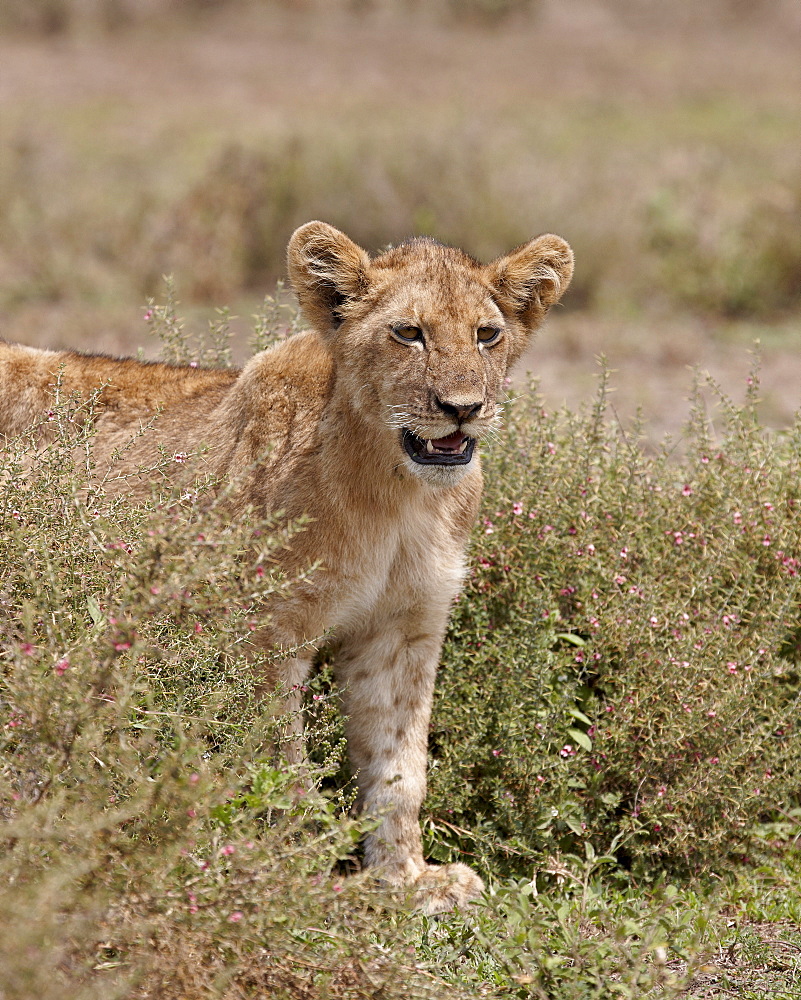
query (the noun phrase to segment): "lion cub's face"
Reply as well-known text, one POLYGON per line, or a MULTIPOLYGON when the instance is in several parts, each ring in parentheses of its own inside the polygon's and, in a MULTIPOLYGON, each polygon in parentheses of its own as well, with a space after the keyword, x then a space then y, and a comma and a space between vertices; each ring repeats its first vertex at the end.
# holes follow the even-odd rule
POLYGON ((388 449, 389 459, 434 486, 454 485, 474 463, 476 441, 487 435, 496 419, 505 375, 550 307, 566 289, 572 273, 572 252, 560 237, 546 235, 485 266, 460 251, 425 239, 412 240, 371 260, 367 253, 334 228, 315 221, 302 227, 293 235, 288 248, 289 274, 307 318, 328 343, 335 358, 338 385, 344 379, 353 410, 361 417, 373 439, 368 446, 388 449))

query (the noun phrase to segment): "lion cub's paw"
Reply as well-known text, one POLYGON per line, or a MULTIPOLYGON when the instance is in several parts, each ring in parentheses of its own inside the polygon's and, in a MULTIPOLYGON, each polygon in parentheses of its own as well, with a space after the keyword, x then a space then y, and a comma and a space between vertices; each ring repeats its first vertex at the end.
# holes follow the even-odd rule
POLYGON ((482 893, 484 886, 482 879, 468 866, 460 863, 453 863, 444 865, 427 865, 414 881, 413 887, 414 891, 413 900, 415 908, 427 915, 432 915, 463 907, 482 893))

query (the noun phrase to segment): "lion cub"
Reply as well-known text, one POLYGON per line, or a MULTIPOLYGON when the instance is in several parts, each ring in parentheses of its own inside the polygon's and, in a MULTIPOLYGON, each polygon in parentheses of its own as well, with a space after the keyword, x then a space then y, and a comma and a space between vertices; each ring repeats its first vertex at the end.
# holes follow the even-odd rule
MULTIPOLYGON (((360 808, 381 821, 366 840, 365 859, 388 883, 413 887, 420 906, 432 913, 465 903, 482 891, 482 880, 464 864, 429 866, 423 858, 418 815, 426 790, 427 737, 435 675, 449 609, 461 586, 469 532, 478 512, 482 483, 478 443, 496 425, 504 377, 549 309, 565 293, 574 263, 568 243, 553 235, 541 236, 487 265, 429 239, 413 239, 373 258, 339 231, 320 221, 299 227, 288 244, 288 273, 311 328, 252 358, 241 371, 201 369, 36 349, 0 343, 0 435, 13 435, 35 423, 49 410, 57 377, 63 394, 87 395, 102 386, 93 448, 99 472, 117 453, 124 471, 151 468, 163 452, 198 454, 194 464, 238 486, 231 516, 248 507, 311 518, 285 555, 283 567, 290 575, 316 562, 321 568, 266 610, 259 645, 292 647, 327 632, 333 635, 352 765, 358 772, 360 808), (138 428, 157 412, 153 428, 143 435, 138 428)), ((289 693, 289 708, 300 710, 298 690, 311 668, 311 654, 285 659, 269 678, 289 693)), ((288 752, 297 762, 303 753, 299 731, 288 752)))

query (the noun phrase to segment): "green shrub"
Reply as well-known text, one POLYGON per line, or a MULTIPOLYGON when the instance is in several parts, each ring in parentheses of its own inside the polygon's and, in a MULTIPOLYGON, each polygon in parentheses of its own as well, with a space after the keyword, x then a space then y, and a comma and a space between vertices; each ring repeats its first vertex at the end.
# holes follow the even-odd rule
MULTIPOLYGON (((358 873, 358 842, 366 823, 347 817, 353 790, 342 778, 344 747, 328 671, 310 686, 308 712, 315 789, 301 794, 297 776, 272 754, 283 724, 275 704, 255 698, 258 676, 247 642, 265 593, 289 585, 266 570, 272 548, 290 539, 258 516, 231 525, 209 482, 178 494, 163 491, 142 507, 105 496, 91 476, 91 422, 66 399, 44 418, 54 440, 41 449, 27 439, 9 442, 0 467, 0 955, 3 1000, 213 997, 359 998, 510 997, 560 1000, 678 994, 727 927, 703 884, 708 870, 741 872, 792 842, 798 832, 799 478, 801 427, 768 436, 757 421, 755 376, 743 408, 723 399, 724 428, 713 441, 698 404, 681 445, 652 455, 607 416, 604 382, 594 409, 578 415, 544 413, 533 396, 508 405, 507 428, 488 451, 485 513, 475 532, 471 578, 454 611, 433 716, 430 793, 422 818, 433 857, 468 859, 488 877, 493 892, 469 913, 428 921, 358 873)), ((170 294, 165 305, 151 304, 151 322, 174 360, 189 350, 170 294)), ((192 355, 228 362, 225 317, 192 355)), ((751 914, 799 915, 778 891, 763 904, 740 888, 751 914)), ((261 345, 284 308, 268 300, 255 332, 261 345)))
MULTIPOLYGON (((163 492, 142 508, 108 496, 88 474, 91 425, 68 399, 44 419, 54 438, 45 449, 24 438, 9 442, 0 467, 0 828, 0 962, 3 1000, 129 996, 162 998, 209 995, 241 996, 245 987, 278 996, 300 994, 306 981, 359 984, 366 976, 352 958, 357 952, 376 982, 400 980, 383 944, 366 940, 376 888, 343 879, 337 864, 351 853, 365 826, 343 816, 343 797, 298 792, 298 775, 275 764, 272 747, 281 737, 281 719, 274 707, 254 695, 260 676, 247 649, 260 604, 268 593, 288 586, 268 571, 270 553, 292 537, 258 518, 231 523, 206 483, 179 494, 163 492)), ((317 758, 337 760, 342 748, 328 725, 325 696, 315 693, 317 758)))
POLYGON ((754 850, 756 821, 797 806, 801 745, 798 671, 801 423, 784 435, 767 435, 757 421, 755 375, 743 409, 723 400, 725 430, 712 440, 698 403, 677 457, 671 446, 652 456, 637 441, 637 427, 624 430, 607 419, 604 388, 591 413, 546 415, 537 405, 517 403, 487 463, 486 513, 476 535, 471 580, 455 610, 437 695, 432 735, 436 749, 430 796, 432 849, 443 857, 470 841, 492 871, 529 872, 536 855, 592 844, 642 873, 670 870, 699 871, 739 862, 754 850))

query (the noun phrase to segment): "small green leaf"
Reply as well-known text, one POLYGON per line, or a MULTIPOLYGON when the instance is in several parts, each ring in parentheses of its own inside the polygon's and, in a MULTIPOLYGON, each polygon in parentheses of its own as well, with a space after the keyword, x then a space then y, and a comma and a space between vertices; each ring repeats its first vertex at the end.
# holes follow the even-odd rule
POLYGON ((570 643, 575 646, 582 647, 586 644, 586 640, 579 636, 573 633, 557 633, 555 638, 570 643))
POLYGON ((104 616, 95 597, 91 595, 88 595, 86 600, 88 612, 95 626, 100 626, 104 621, 104 616))
POLYGON ((574 729, 568 729, 568 735, 582 748, 587 751, 591 751, 592 747, 592 741, 586 733, 580 730, 574 729))
POLYGON ((593 725, 592 721, 585 714, 575 707, 570 707, 568 711, 570 715, 589 726, 593 725))

